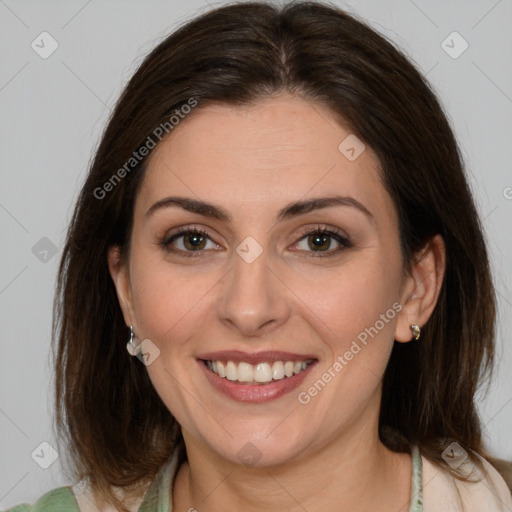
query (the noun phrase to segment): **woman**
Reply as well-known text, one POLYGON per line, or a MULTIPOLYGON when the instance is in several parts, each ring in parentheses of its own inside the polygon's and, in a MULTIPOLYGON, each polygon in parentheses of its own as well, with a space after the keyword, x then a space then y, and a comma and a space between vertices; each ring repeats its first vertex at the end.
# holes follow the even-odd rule
POLYGON ((345 12, 319 3, 296 3, 280 8, 259 2, 222 7, 195 19, 171 35, 148 56, 125 89, 107 127, 76 206, 60 268, 55 316, 57 424, 71 454, 73 477, 83 485, 53 490, 32 507, 24 505, 12 510, 247 510, 503 511, 512 509, 512 498, 504 480, 486 458, 474 399, 479 375, 491 371, 494 346, 495 298, 483 235, 453 133, 432 90, 411 63, 384 38, 345 12))

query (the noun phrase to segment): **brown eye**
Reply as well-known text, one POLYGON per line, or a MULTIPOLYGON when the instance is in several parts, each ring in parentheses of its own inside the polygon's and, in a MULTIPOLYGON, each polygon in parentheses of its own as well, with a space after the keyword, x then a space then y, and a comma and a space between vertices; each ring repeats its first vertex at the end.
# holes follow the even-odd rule
POLYGON ((166 250, 170 252, 179 253, 185 256, 189 256, 194 252, 199 255, 207 249, 217 249, 221 247, 214 242, 206 232, 198 229, 185 229, 166 237, 166 238, 159 243, 166 250))
POLYGON ((183 244, 187 250, 199 250, 205 248, 207 238, 203 235, 198 233, 193 232, 189 232, 189 233, 183 236, 183 244))
POLYGON ((327 235, 314 234, 308 236, 308 246, 314 250, 324 251, 329 249, 331 244, 331 238, 327 235))
POLYGON ((309 252, 311 256, 328 256, 333 255, 345 249, 353 246, 349 239, 337 232, 318 227, 316 230, 312 230, 304 234, 297 244, 297 247, 302 251, 309 252))

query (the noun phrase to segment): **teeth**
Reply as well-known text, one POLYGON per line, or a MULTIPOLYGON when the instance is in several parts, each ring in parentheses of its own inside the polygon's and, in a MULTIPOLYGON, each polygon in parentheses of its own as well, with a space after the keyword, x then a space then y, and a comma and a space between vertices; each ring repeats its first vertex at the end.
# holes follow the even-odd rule
POLYGON ((262 383, 272 381, 273 376, 271 367, 269 363, 259 363, 256 367, 254 374, 254 381, 262 383))
POLYGON ((284 378, 285 374, 284 364, 280 361, 276 361, 272 366, 272 375, 275 380, 279 380, 284 378))
POLYGON ((306 361, 276 361, 272 363, 267 362, 263 362, 253 365, 245 362, 241 362, 237 364, 232 361, 225 363, 221 361, 207 361, 206 363, 209 369, 221 377, 226 378, 231 381, 235 381, 247 383, 257 382, 258 383, 266 383, 279 380, 296 375, 305 370, 312 360, 306 361))
POLYGON ((238 378, 237 380, 241 382, 252 382, 253 380, 253 374, 254 374, 252 365, 242 362, 238 364, 238 373, 237 371, 238 378))
POLYGON ((227 379, 232 381, 237 380, 237 368, 233 361, 229 361, 226 366, 225 370, 226 376, 227 379))

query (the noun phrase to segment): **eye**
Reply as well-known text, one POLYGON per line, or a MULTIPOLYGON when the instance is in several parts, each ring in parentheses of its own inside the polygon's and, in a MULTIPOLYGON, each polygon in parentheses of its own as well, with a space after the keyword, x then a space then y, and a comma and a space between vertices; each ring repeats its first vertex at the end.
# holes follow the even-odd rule
POLYGON ((185 256, 193 256, 192 252, 200 253, 207 249, 217 249, 221 247, 213 241, 205 230, 194 228, 187 228, 166 236, 160 243, 165 249, 171 252, 180 252, 185 256))
MULTIPOLYGON (((349 239, 340 232, 317 226, 317 228, 312 230, 310 229, 303 232, 299 241, 295 244, 298 249, 291 249, 311 253, 310 256, 319 257, 331 256, 345 249, 353 246, 349 239)), ((200 256, 202 252, 208 249, 212 249, 217 250, 221 248, 220 244, 215 243, 207 232, 199 228, 186 228, 170 234, 158 243, 168 252, 177 253, 182 256, 200 256)))
POLYGON ((296 244, 299 249, 308 252, 313 252, 312 256, 321 257, 330 256, 352 246, 352 244, 348 238, 337 231, 324 228, 319 225, 316 229, 307 231, 303 233, 301 239, 296 244))

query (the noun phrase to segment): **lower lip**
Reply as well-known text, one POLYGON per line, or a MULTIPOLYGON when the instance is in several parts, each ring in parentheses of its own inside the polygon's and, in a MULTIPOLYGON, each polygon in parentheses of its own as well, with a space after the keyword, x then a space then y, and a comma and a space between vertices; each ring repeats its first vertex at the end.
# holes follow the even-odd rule
POLYGON ((280 380, 271 382, 267 384, 239 384, 217 375, 207 367, 204 361, 198 359, 198 363, 209 381, 215 388, 234 400, 242 402, 257 403, 267 402, 278 398, 296 389, 303 381, 318 361, 315 361, 309 364, 306 369, 291 377, 286 377, 280 380))

